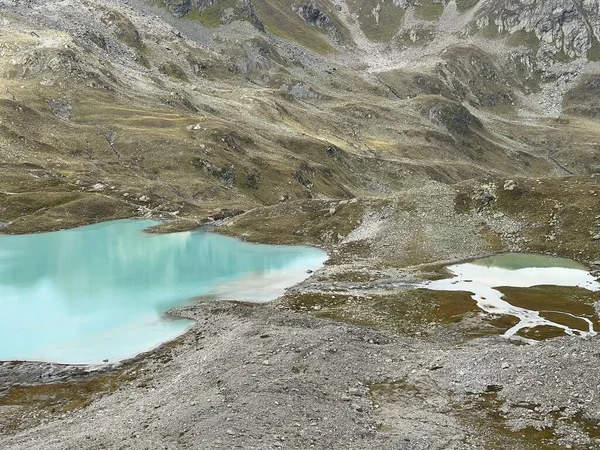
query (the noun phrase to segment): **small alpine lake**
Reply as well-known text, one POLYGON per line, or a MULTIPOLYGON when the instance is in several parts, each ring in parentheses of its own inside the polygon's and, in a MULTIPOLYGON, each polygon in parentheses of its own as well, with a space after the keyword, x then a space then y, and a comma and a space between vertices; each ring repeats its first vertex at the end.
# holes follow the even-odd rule
POLYGON ((535 254, 520 254, 514 253, 497 255, 465 263, 453 265, 446 267, 454 277, 423 283, 420 288, 439 291, 457 291, 470 293, 478 308, 492 317, 503 316, 510 316, 509 326, 502 336, 530 343, 543 338, 566 334, 587 337, 596 335, 598 331, 598 318, 593 304, 599 300, 600 283, 583 265, 571 260, 535 254))
POLYGON ((208 295, 217 299, 264 302, 277 298, 284 290, 308 277, 307 271, 319 269, 327 259, 327 253, 316 248, 303 246, 281 246, 250 244, 236 239, 202 231, 195 231, 166 234, 149 234, 144 229, 160 224, 154 220, 125 219, 56 232, 25 235, 1 235, 0 243, 0 360, 24 360, 79 364, 91 364, 105 361, 116 362, 150 350, 186 332, 192 325, 191 321, 168 317, 165 313, 171 309, 193 303, 193 297, 208 295))

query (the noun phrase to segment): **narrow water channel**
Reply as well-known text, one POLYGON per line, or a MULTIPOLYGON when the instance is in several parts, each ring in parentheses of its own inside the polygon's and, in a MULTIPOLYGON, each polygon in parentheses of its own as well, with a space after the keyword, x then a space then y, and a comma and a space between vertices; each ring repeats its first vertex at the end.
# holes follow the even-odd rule
MULTIPOLYGON (((461 291, 468 292, 481 310, 490 315, 506 315, 515 318, 514 324, 503 333, 504 337, 532 343, 536 340, 536 333, 531 330, 545 329, 558 330, 563 334, 585 337, 596 335, 598 331, 598 319, 591 301, 582 292, 600 293, 600 282, 582 265, 572 260, 533 254, 502 254, 466 263, 453 265, 446 268, 454 277, 423 283, 422 288, 439 291, 461 291), (564 287, 561 289, 549 289, 549 287, 564 287), (587 302, 582 303, 582 298, 586 298, 587 302)), ((594 293, 591 299, 600 300, 600 296, 594 293)), ((537 335, 545 336, 549 333, 537 333, 537 335)))

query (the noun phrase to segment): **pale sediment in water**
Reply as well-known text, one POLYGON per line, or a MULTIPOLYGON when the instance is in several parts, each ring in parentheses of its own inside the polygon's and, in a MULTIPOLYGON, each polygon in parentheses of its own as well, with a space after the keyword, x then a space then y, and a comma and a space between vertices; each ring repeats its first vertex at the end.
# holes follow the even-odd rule
POLYGON ((251 273, 227 283, 222 283, 215 286, 206 296, 220 300, 241 301, 256 303, 264 303, 269 302, 279 297, 285 293, 286 289, 305 280, 314 269, 315 265, 306 260, 300 260, 288 267, 279 269, 273 269, 259 273, 251 273))
POLYGON ((192 298, 210 293, 221 299, 270 302, 288 287, 308 277, 307 271, 319 269, 328 257, 324 251, 310 247, 274 246, 250 244, 229 237, 198 231, 160 235, 144 233, 144 229, 158 223, 150 220, 120 220, 58 232, 16 236, 0 236, 0 360, 28 360, 80 364, 120 361, 149 350, 182 334, 192 326, 192 321, 169 318, 165 313, 171 309, 192 303, 192 298), (219 295, 221 289, 229 295, 219 295), (262 289, 254 291, 256 285, 262 289))
MULTIPOLYGON (((586 337, 598 334, 594 328, 593 317, 571 313, 565 310, 532 310, 509 303, 502 292, 502 287, 528 288, 536 286, 564 286, 580 288, 595 292, 600 291, 600 282, 581 265, 573 261, 560 258, 554 258, 541 255, 521 254, 503 254, 468 263, 452 265, 447 268, 455 277, 423 283, 420 287, 432 290, 445 291, 465 291, 471 293, 479 308, 488 314, 514 316, 519 321, 504 333, 504 337, 529 342, 533 341, 517 334, 522 331, 539 327, 553 327, 563 330, 565 334, 586 337), (579 321, 583 326, 579 328, 567 325, 559 320, 559 316, 569 316, 568 322, 579 321), (556 317, 552 321, 547 317, 556 317)), ((522 295, 527 295, 526 290, 522 295)))

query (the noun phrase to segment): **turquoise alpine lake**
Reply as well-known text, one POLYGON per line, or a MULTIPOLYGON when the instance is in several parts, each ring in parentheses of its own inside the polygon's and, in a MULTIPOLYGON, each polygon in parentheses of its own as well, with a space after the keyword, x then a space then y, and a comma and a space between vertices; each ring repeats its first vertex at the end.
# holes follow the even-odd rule
POLYGON ((152 220, 129 219, 102 223, 58 232, 0 237, 0 360, 25 360, 80 364, 93 364, 105 361, 116 362, 152 349, 186 332, 192 325, 191 321, 168 317, 165 313, 171 309, 193 303, 193 297, 208 295, 220 299, 262 302, 273 300, 284 292, 286 288, 307 278, 308 272, 320 268, 327 259, 326 252, 312 247, 259 245, 203 231, 182 232, 169 234, 150 234, 143 230, 160 223, 152 220))

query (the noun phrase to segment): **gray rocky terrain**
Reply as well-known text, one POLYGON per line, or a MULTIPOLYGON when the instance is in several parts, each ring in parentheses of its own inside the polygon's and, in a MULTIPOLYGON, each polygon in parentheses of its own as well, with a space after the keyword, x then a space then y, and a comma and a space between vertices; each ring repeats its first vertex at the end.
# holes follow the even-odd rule
MULTIPOLYGON (((17 362, 0 363, 0 447, 8 449, 195 448, 600 449, 598 338, 583 339, 550 332, 534 346, 501 339, 511 320, 479 312, 467 294, 415 290, 416 283, 443 276, 445 264, 506 251, 542 253, 572 258, 597 271, 600 266, 600 124, 600 6, 596 0, 399 0, 276 0, 97 0, 0 0, 0 226, 5 234, 49 231, 123 217, 152 217, 165 221, 155 232, 187 230, 209 224, 212 230, 254 242, 316 245, 330 253, 327 265, 270 305, 200 300, 193 306, 171 313, 196 320, 195 328, 177 340, 122 364, 95 367, 17 362)), ((598 312, 598 299, 590 293, 581 301, 598 312)))
POLYGON ((460 345, 432 342, 315 318, 270 306, 204 303, 181 314, 198 320, 198 325, 173 348, 145 357, 142 365, 111 394, 98 399, 85 409, 65 413, 23 433, 3 438, 5 448, 33 449, 100 448, 397 448, 417 449, 442 448, 462 449, 501 448, 525 443, 542 448, 548 444, 535 434, 550 437, 554 432, 554 448, 595 448, 592 417, 598 416, 596 365, 598 353, 595 342, 561 338, 536 346, 516 346, 500 338, 488 338, 460 345))

